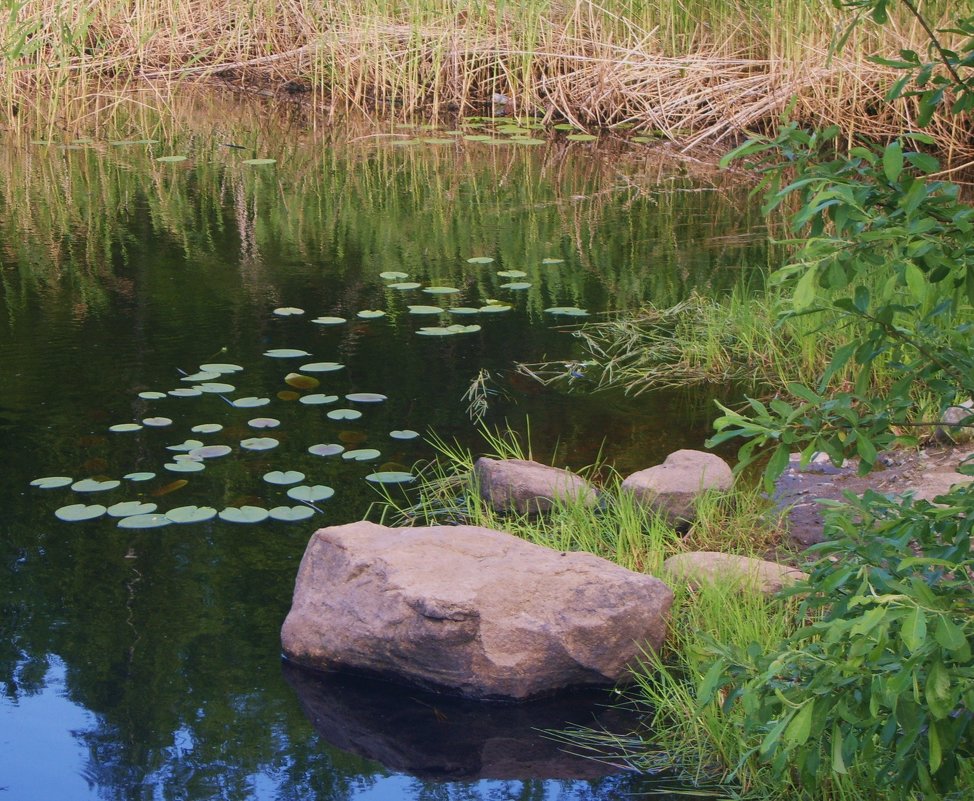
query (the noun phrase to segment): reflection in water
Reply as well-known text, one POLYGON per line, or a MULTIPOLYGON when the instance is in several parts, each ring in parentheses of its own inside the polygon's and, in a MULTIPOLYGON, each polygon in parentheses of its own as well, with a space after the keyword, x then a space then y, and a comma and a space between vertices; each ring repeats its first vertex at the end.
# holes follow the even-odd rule
POLYGON ((6 139, 0 146, 0 431, 7 455, 0 490, 0 780, 12 799, 185 799, 518 798, 622 798, 631 776, 571 782, 459 780, 456 776, 513 776, 517 760, 530 762, 531 775, 581 775, 593 766, 557 767, 534 748, 478 733, 479 717, 451 711, 465 722, 443 752, 440 726, 411 741, 395 729, 416 729, 400 707, 342 692, 330 701, 297 680, 301 700, 279 670, 279 634, 310 528, 359 518, 377 496, 363 478, 376 467, 309 455, 307 445, 339 441, 382 450, 382 461, 407 465, 431 455, 427 443, 391 441, 389 431, 408 428, 477 443, 461 397, 482 369, 499 378, 485 422, 523 427, 530 416, 534 454, 580 468, 600 450, 620 471, 647 466, 675 447, 699 446, 706 434, 706 398, 656 394, 639 398, 565 396, 511 379, 513 362, 572 357, 574 340, 543 309, 571 304, 598 313, 652 300, 669 304, 693 288, 719 291, 768 258, 767 248, 747 231, 756 215, 742 189, 648 165, 638 151, 593 150, 583 143, 513 151, 474 144, 426 149, 388 148, 382 137, 344 129, 314 128, 211 96, 177 101, 163 112, 124 104, 77 150, 6 139), (239 454, 176 487, 146 486, 165 507, 270 499, 275 491, 259 478, 271 469, 297 469, 338 491, 311 523, 237 527, 219 522, 147 531, 118 530, 107 520, 66 525, 52 516, 71 491, 28 488, 33 477, 153 469, 170 436, 158 430, 120 439, 107 426, 157 413, 174 418, 180 441, 193 425, 219 419, 236 439, 248 436, 246 419, 214 397, 194 405, 149 407, 139 391, 175 385, 179 370, 212 360, 244 363, 240 392, 274 398, 266 414, 282 419, 282 445, 273 455, 239 454), (312 407, 277 400, 287 370, 260 355, 278 347, 301 348, 347 368, 322 381, 334 393, 377 392, 390 396, 356 424, 335 425, 312 407), (495 297, 515 307, 464 338, 423 338, 406 306, 420 301, 387 286, 382 271, 403 271, 418 283, 456 286, 456 304, 481 305, 495 297), (328 327, 273 316, 272 308, 286 305, 351 319, 349 325, 328 327), (300 704, 328 723, 328 738, 351 752, 321 742, 300 704), (499 271, 527 272, 524 291, 505 290, 499 271), (239 161, 252 155, 277 158, 273 167, 249 168, 239 161), (40 773, 29 766, 41 750, 58 766, 40 773), (453 776, 446 783, 429 783, 394 771, 453 776), (118 139, 159 138, 160 145, 112 145, 118 139), (385 309, 382 320, 359 321, 357 310, 385 309), (167 152, 191 156, 177 165, 154 160, 167 152), (245 153, 220 146, 223 141, 244 144, 245 153))

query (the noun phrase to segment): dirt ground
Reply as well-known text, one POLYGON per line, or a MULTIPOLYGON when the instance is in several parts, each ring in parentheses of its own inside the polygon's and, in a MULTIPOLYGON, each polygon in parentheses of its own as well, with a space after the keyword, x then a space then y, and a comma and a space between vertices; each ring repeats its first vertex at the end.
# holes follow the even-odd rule
POLYGON ((883 457, 883 468, 866 476, 857 476, 857 463, 849 462, 841 468, 835 468, 825 456, 818 457, 805 468, 799 468, 797 454, 777 483, 776 498, 781 507, 788 508, 789 536, 797 547, 806 547, 822 540, 823 519, 817 499, 841 499, 846 491, 861 494, 870 488, 882 493, 914 493, 915 497, 930 500, 943 493, 954 483, 970 482, 972 478, 955 472, 957 465, 974 452, 974 445, 961 447, 938 447, 915 451, 901 451, 883 457))

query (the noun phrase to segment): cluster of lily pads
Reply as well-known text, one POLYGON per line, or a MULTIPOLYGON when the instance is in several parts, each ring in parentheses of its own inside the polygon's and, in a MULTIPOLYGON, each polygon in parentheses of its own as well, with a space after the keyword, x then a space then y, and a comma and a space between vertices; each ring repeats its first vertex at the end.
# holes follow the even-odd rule
MULTIPOLYGON (((600 136, 570 123, 545 124, 535 119, 500 116, 473 116, 464 118, 461 128, 445 131, 434 125, 417 125, 409 126, 415 134, 391 139, 391 144, 398 147, 405 147, 417 145, 448 145, 460 140, 467 142, 500 145, 538 146, 547 144, 552 140, 541 136, 553 133, 556 139, 563 139, 568 142, 587 143, 599 141, 600 136)), ((654 142, 667 135, 662 131, 653 131, 649 134, 642 132, 630 137, 629 141, 636 143, 654 142)), ((618 135, 633 127, 623 124, 613 126, 612 133, 618 135)))

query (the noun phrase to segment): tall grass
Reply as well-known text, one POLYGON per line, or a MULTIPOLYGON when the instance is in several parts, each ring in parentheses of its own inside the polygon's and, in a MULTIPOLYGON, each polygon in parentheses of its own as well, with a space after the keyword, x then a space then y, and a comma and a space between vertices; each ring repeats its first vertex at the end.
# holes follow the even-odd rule
MULTIPOLYGON (((925 41, 914 20, 905 16, 885 27, 857 29, 842 54, 828 58, 837 27, 847 20, 827 2, 724 0, 492 0, 486 3, 469 0, 142 0, 11 0, 8 13, 0 17, 0 84, 8 115, 44 96, 69 104, 71 95, 99 92, 98 81, 110 79, 161 87, 216 78, 285 91, 307 90, 317 105, 332 112, 354 109, 436 113, 455 110, 465 114, 489 112, 494 95, 509 97, 508 110, 564 118, 585 126, 630 124, 688 142, 719 141, 748 128, 771 126, 793 95, 799 100, 794 114, 810 122, 842 122, 848 130, 883 136, 910 127, 916 109, 909 100, 890 108, 880 100, 890 80, 890 69, 866 61, 864 53, 895 54, 901 47, 922 50, 925 41)), ((938 133, 944 151, 971 151, 967 120, 940 120, 938 133)), ((949 21, 950 0, 929 0, 920 5, 934 25, 949 21)))

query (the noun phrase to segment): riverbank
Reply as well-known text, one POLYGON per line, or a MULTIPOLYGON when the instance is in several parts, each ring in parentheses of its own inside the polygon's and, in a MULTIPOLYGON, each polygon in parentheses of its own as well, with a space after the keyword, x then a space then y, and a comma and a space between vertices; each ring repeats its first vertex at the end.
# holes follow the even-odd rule
MULTIPOLYGON (((841 54, 830 50, 836 31, 851 21, 849 13, 796 0, 758 6, 738 0, 692 4, 688 8, 663 0, 642 4, 613 0, 600 5, 584 0, 555 5, 534 0, 512 3, 459 4, 442 0, 402 3, 270 3, 263 0, 148 0, 136 8, 100 3, 86 5, 45 0, 25 5, 0 23, 0 48, 7 56, 0 66, 0 95, 10 117, 37 111, 63 117, 68 97, 101 93, 106 80, 165 94, 175 86, 216 80, 293 98, 334 116, 352 110, 381 115, 508 114, 537 117, 588 129, 623 126, 692 146, 707 142, 727 145, 747 131, 773 129, 790 103, 792 116, 810 125, 840 124, 849 134, 888 137, 915 126, 915 100, 883 104, 884 89, 895 80, 896 70, 867 60, 866 53, 894 54, 903 49, 923 50, 925 38, 918 22, 906 16, 882 28, 866 23, 854 30, 841 54)), ((932 126, 938 149, 956 159, 974 152, 967 124, 945 118, 932 126)), ((923 8, 935 27, 949 12, 950 3, 929 3, 923 8)))

